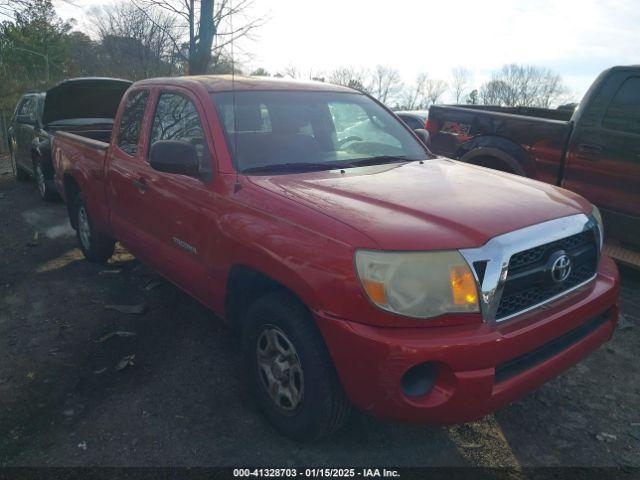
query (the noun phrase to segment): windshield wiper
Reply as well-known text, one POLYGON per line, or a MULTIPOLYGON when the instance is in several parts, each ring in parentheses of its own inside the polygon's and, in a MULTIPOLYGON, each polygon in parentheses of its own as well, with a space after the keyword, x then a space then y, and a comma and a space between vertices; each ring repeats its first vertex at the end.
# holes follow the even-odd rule
POLYGON ((360 159, 348 161, 348 162, 343 164, 343 166, 350 167, 354 167, 374 165, 410 161, 406 156, 393 156, 386 155, 382 156, 378 156, 368 157, 360 159))
POLYGON ((302 171, 313 170, 329 170, 343 167, 344 164, 333 162, 289 162, 285 163, 281 163, 259 166, 249 167, 241 170, 241 173, 251 173, 274 172, 284 172, 300 170, 302 171))

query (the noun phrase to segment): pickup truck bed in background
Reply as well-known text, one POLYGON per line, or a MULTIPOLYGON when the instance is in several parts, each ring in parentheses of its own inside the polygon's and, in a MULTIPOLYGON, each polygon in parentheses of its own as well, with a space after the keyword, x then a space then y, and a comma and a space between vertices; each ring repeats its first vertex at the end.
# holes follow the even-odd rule
POLYGON ((54 180, 54 169, 51 154, 51 137, 58 132, 73 132, 84 137, 109 142, 117 107, 122 96, 131 84, 128 80, 98 77, 82 77, 65 80, 46 92, 25 95, 19 103, 10 130, 10 145, 12 158, 15 163, 18 179, 26 179, 29 174, 36 180, 41 197, 45 200, 53 200, 58 198, 54 180))
MULTIPOLYGON (((600 207, 603 214, 608 241, 618 249, 613 254, 620 259, 624 248, 640 252, 640 66, 612 67, 599 75, 586 94, 578 108, 570 118, 568 110, 553 110, 517 107, 453 106, 432 106, 427 127, 431 136, 431 149, 436 153, 466 162, 528 177, 561 186, 579 193, 600 207)), ((640 256, 627 253, 624 259, 630 263, 640 265, 640 256)))

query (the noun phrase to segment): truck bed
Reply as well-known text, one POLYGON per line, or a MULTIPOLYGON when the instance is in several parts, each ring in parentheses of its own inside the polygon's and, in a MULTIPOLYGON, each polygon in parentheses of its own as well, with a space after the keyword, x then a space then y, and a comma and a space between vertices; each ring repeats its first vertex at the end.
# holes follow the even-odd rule
MULTIPOLYGON (((92 189, 84 192, 86 202, 95 212, 95 220, 103 225, 108 219, 108 209, 104 186, 104 163, 109 143, 86 136, 82 134, 63 131, 57 131, 52 140, 52 156, 55 170, 54 179, 57 190, 69 206, 69 196, 66 190, 66 179, 78 174, 91 177, 92 189)), ((94 131, 85 131, 81 133, 93 135, 94 131)))
MULTIPOLYGON (((572 129, 572 122, 565 120, 548 118, 551 110, 514 107, 482 107, 440 106, 431 106, 429 117, 431 138, 431 149, 434 153, 456 159, 465 159, 465 155, 473 150, 476 156, 479 148, 485 148, 488 152, 497 145, 518 161, 513 172, 550 183, 557 184, 561 171, 563 153, 572 129), (523 169, 517 172, 516 168, 523 169)), ((556 116, 566 118, 567 110, 556 116)))

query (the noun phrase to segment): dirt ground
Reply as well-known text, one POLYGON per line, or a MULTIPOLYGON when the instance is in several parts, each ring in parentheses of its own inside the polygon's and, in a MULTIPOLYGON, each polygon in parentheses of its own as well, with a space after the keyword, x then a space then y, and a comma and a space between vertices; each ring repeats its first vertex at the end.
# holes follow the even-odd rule
POLYGON ((0 466, 220 466, 445 466, 597 466, 640 465, 640 274, 624 270, 621 306, 625 321, 612 341, 566 373, 516 403, 478 422, 452 427, 396 424, 355 411, 343 431, 315 445, 297 444, 279 436, 257 411, 244 383, 237 341, 211 313, 121 250, 106 267, 83 262, 62 203, 41 203, 33 183, 17 183, 10 173, 6 158, 0 164, 0 466), (130 314, 108 309, 105 305, 146 305, 145 314, 130 314), (121 360, 135 354, 130 363, 121 360), (120 331, 123 336, 107 334, 120 331))

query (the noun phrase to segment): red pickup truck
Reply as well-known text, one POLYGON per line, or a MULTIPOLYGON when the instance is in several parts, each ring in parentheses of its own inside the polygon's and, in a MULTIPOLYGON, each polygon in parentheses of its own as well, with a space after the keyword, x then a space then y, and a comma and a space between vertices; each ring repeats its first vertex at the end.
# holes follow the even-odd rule
POLYGON ((572 365, 610 338, 617 322, 618 274, 614 263, 601 253, 603 231, 598 210, 577 194, 533 180, 433 156, 408 127, 377 101, 352 89, 326 84, 240 77, 204 76, 145 80, 132 85, 121 102, 109 143, 58 131, 52 141, 56 180, 86 258, 95 262, 109 259, 116 239, 141 260, 224 318, 242 334, 249 380, 262 411, 281 432, 296 439, 311 439, 330 433, 342 425, 351 406, 397 420, 451 423, 471 421, 515 400, 572 365))
POLYGON ((602 212, 608 242, 606 251, 621 261, 640 267, 640 66, 617 66, 604 71, 596 79, 575 111, 520 107, 478 106, 431 106, 427 125, 431 138, 430 147, 435 153, 463 161, 529 177, 561 186, 583 195, 598 206, 602 212))

